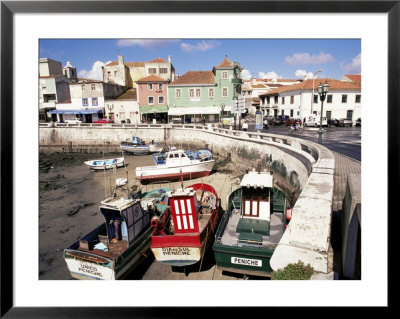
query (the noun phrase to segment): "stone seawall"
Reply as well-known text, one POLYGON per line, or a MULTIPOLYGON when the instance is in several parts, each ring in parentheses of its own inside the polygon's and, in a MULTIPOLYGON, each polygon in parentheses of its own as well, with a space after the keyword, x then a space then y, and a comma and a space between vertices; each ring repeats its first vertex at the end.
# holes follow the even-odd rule
POLYGON ((210 126, 192 125, 129 125, 95 126, 90 124, 73 126, 69 125, 60 127, 40 126, 40 151, 91 152, 109 152, 120 151, 119 146, 120 142, 130 140, 132 136, 138 136, 147 142, 153 141, 169 145, 180 146, 184 148, 188 145, 207 148, 214 152, 230 158, 234 162, 250 169, 262 165, 272 167, 287 183, 300 193, 292 212, 292 219, 271 260, 271 266, 276 270, 284 267, 290 263, 296 263, 299 259, 312 266, 318 275, 318 279, 333 279, 332 262, 332 257, 330 253, 330 230, 333 187, 334 158, 331 152, 323 146, 293 137, 255 132, 244 132, 210 126))

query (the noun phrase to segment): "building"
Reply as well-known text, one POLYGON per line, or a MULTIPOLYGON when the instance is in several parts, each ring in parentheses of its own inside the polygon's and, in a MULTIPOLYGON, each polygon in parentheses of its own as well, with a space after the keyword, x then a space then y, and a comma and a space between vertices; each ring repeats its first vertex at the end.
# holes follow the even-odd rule
POLYGON ((239 63, 231 62, 226 55, 224 60, 210 71, 189 71, 184 74, 168 85, 168 113, 169 121, 194 122, 199 122, 204 118, 208 122, 220 121, 222 116, 232 117, 231 108, 232 103, 241 92, 241 68, 239 63))
POLYGON ((41 58, 39 61, 39 122, 47 122, 54 121, 55 117, 52 116, 51 111, 56 108, 57 103, 65 103, 70 101, 70 93, 69 86, 70 80, 63 73, 62 63, 48 58, 41 58))
POLYGON ((104 103, 105 103, 105 115, 109 118, 115 123, 122 124, 120 123, 137 124, 141 123, 141 119, 136 89, 131 87, 115 99, 106 99, 104 103))
POLYGON ((326 79, 315 79, 313 92, 313 80, 308 80, 292 85, 281 86, 264 94, 260 95, 260 108, 264 115, 288 115, 291 117, 302 119, 308 115, 313 114, 320 115, 321 111, 321 102, 318 93, 317 88, 320 83, 328 82, 330 88, 323 105, 323 116, 329 118, 347 118, 352 119, 354 125, 357 118, 361 116, 361 82, 347 82, 330 78, 326 79))
POLYGON ((148 123, 155 121, 166 123, 168 122, 168 94, 168 77, 162 78, 156 75, 150 75, 137 81, 138 100, 142 121, 148 123))
POLYGON ((171 62, 171 57, 168 55, 168 61, 166 61, 160 57, 148 62, 124 62, 123 55, 118 55, 118 61, 113 61, 102 67, 103 77, 103 82, 113 82, 123 86, 132 87, 136 88, 138 80, 151 75, 156 75, 170 82, 175 79, 175 70, 171 62))
POLYGON ((63 74, 70 80, 74 82, 78 81, 76 68, 71 65, 69 60, 68 62, 67 60, 67 64, 64 68, 63 66, 63 74))
POLYGON ((57 121, 63 121, 77 117, 82 119, 83 123, 89 123, 102 117, 105 115, 105 100, 117 98, 119 96, 126 90, 126 88, 115 83, 105 82, 99 80, 83 79, 78 79, 78 81, 69 83, 71 98, 70 103, 60 103, 56 105, 56 110, 51 111, 51 113, 57 115, 57 121))

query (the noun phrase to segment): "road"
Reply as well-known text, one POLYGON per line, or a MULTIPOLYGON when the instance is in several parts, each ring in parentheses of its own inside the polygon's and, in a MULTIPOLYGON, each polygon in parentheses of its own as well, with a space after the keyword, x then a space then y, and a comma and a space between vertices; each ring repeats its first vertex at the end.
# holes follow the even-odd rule
MULTIPOLYGON (((361 127, 356 127, 323 127, 322 144, 330 150, 352 158, 361 162, 361 127)), ((313 142, 318 143, 318 135, 319 128, 309 127, 305 127, 304 133, 302 134, 296 132, 292 133, 289 133, 289 127, 284 125, 280 126, 270 126, 270 128, 261 130, 260 132, 284 135, 289 135, 312 141, 313 142)), ((246 118, 249 124, 249 131, 256 131, 255 126, 255 117, 249 114, 246 118)))

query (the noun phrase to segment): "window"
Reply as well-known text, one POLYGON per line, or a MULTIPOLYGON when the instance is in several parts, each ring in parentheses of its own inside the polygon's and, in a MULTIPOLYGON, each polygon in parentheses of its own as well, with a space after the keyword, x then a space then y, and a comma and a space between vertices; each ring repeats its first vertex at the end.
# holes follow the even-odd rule
POLYGON ((153 96, 149 96, 148 98, 148 102, 149 106, 150 104, 154 104, 154 97, 153 96))
POLYGON ((118 73, 117 71, 114 71, 114 77, 116 77, 118 73))
POLYGON ((278 104, 278 96, 275 96, 274 99, 274 103, 277 104, 278 104))
POLYGON ((163 85, 161 82, 159 85, 158 83, 158 88, 159 90, 163 90, 163 85))
POLYGON ((168 69, 166 68, 160 68, 159 71, 160 74, 167 74, 168 73, 168 69))
POLYGON ((332 95, 327 95, 327 103, 332 103, 332 95))
POLYGON ((347 95, 342 95, 342 103, 347 103, 347 95))
POLYGON ((281 113, 281 115, 284 115, 284 110, 282 110, 281 113))
POLYGON ((222 96, 224 97, 228 97, 228 88, 223 88, 222 91, 222 96))
POLYGON ((181 92, 182 94, 181 89, 177 89, 176 88, 175 93, 176 98, 181 98, 182 96, 181 92))
POLYGON ((281 104, 285 104, 285 97, 281 97, 281 104))
POLYGON ((148 90, 153 90, 153 84, 149 83, 148 86, 148 90))
POLYGON ((196 89, 196 97, 201 97, 201 90, 200 89, 196 89))
POLYGON ((192 98, 194 97, 194 89, 189 89, 189 97, 192 98))
POLYGON ((88 106, 88 99, 86 98, 82 98, 82 105, 84 106, 88 106))
POLYGON ((290 117, 293 117, 293 113, 294 113, 292 108, 290 111, 290 117))
POLYGON ((85 91, 85 85, 81 85, 82 91, 85 91))
POLYGON ((318 101, 318 95, 314 95, 314 103, 316 103, 317 105, 318 101))
POLYGON ((267 100, 267 105, 271 104, 270 103, 270 97, 268 95, 267 100))
POLYGON ((164 96, 159 96, 158 99, 158 104, 164 104, 164 96))
POLYGON ((156 74, 157 73, 157 69, 155 68, 149 68, 148 70, 149 74, 156 74))
POLYGON ((42 84, 42 90, 46 90, 47 86, 46 88, 46 84, 42 84))
POLYGON ((290 99, 290 104, 294 104, 294 96, 291 96, 290 99))
POLYGON ((228 72, 227 71, 223 71, 222 74, 222 79, 228 79, 228 72))
POLYGON ((96 85, 95 84, 91 84, 91 90, 96 90, 96 85))
POLYGON ((92 98, 92 106, 98 106, 98 98, 92 98))
POLYGON ((361 95, 356 95, 355 99, 355 103, 361 103, 361 95))
POLYGON ((209 88, 209 97, 213 98, 214 96, 214 88, 209 88))

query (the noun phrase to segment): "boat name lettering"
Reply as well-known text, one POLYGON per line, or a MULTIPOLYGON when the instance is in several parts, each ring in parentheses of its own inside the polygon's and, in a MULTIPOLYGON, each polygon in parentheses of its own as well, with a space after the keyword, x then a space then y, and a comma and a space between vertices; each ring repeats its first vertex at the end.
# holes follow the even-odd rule
POLYGON ((84 264, 80 264, 80 266, 79 271, 81 272, 88 273, 92 275, 102 277, 102 276, 101 272, 98 272, 97 267, 96 267, 89 265, 84 264))
POLYGON ((262 261, 260 260, 250 259, 235 257, 231 257, 231 263, 236 264, 251 266, 258 267, 262 267, 262 261))
POLYGON ((190 249, 186 247, 178 247, 174 248, 162 248, 163 255, 190 255, 190 249))

